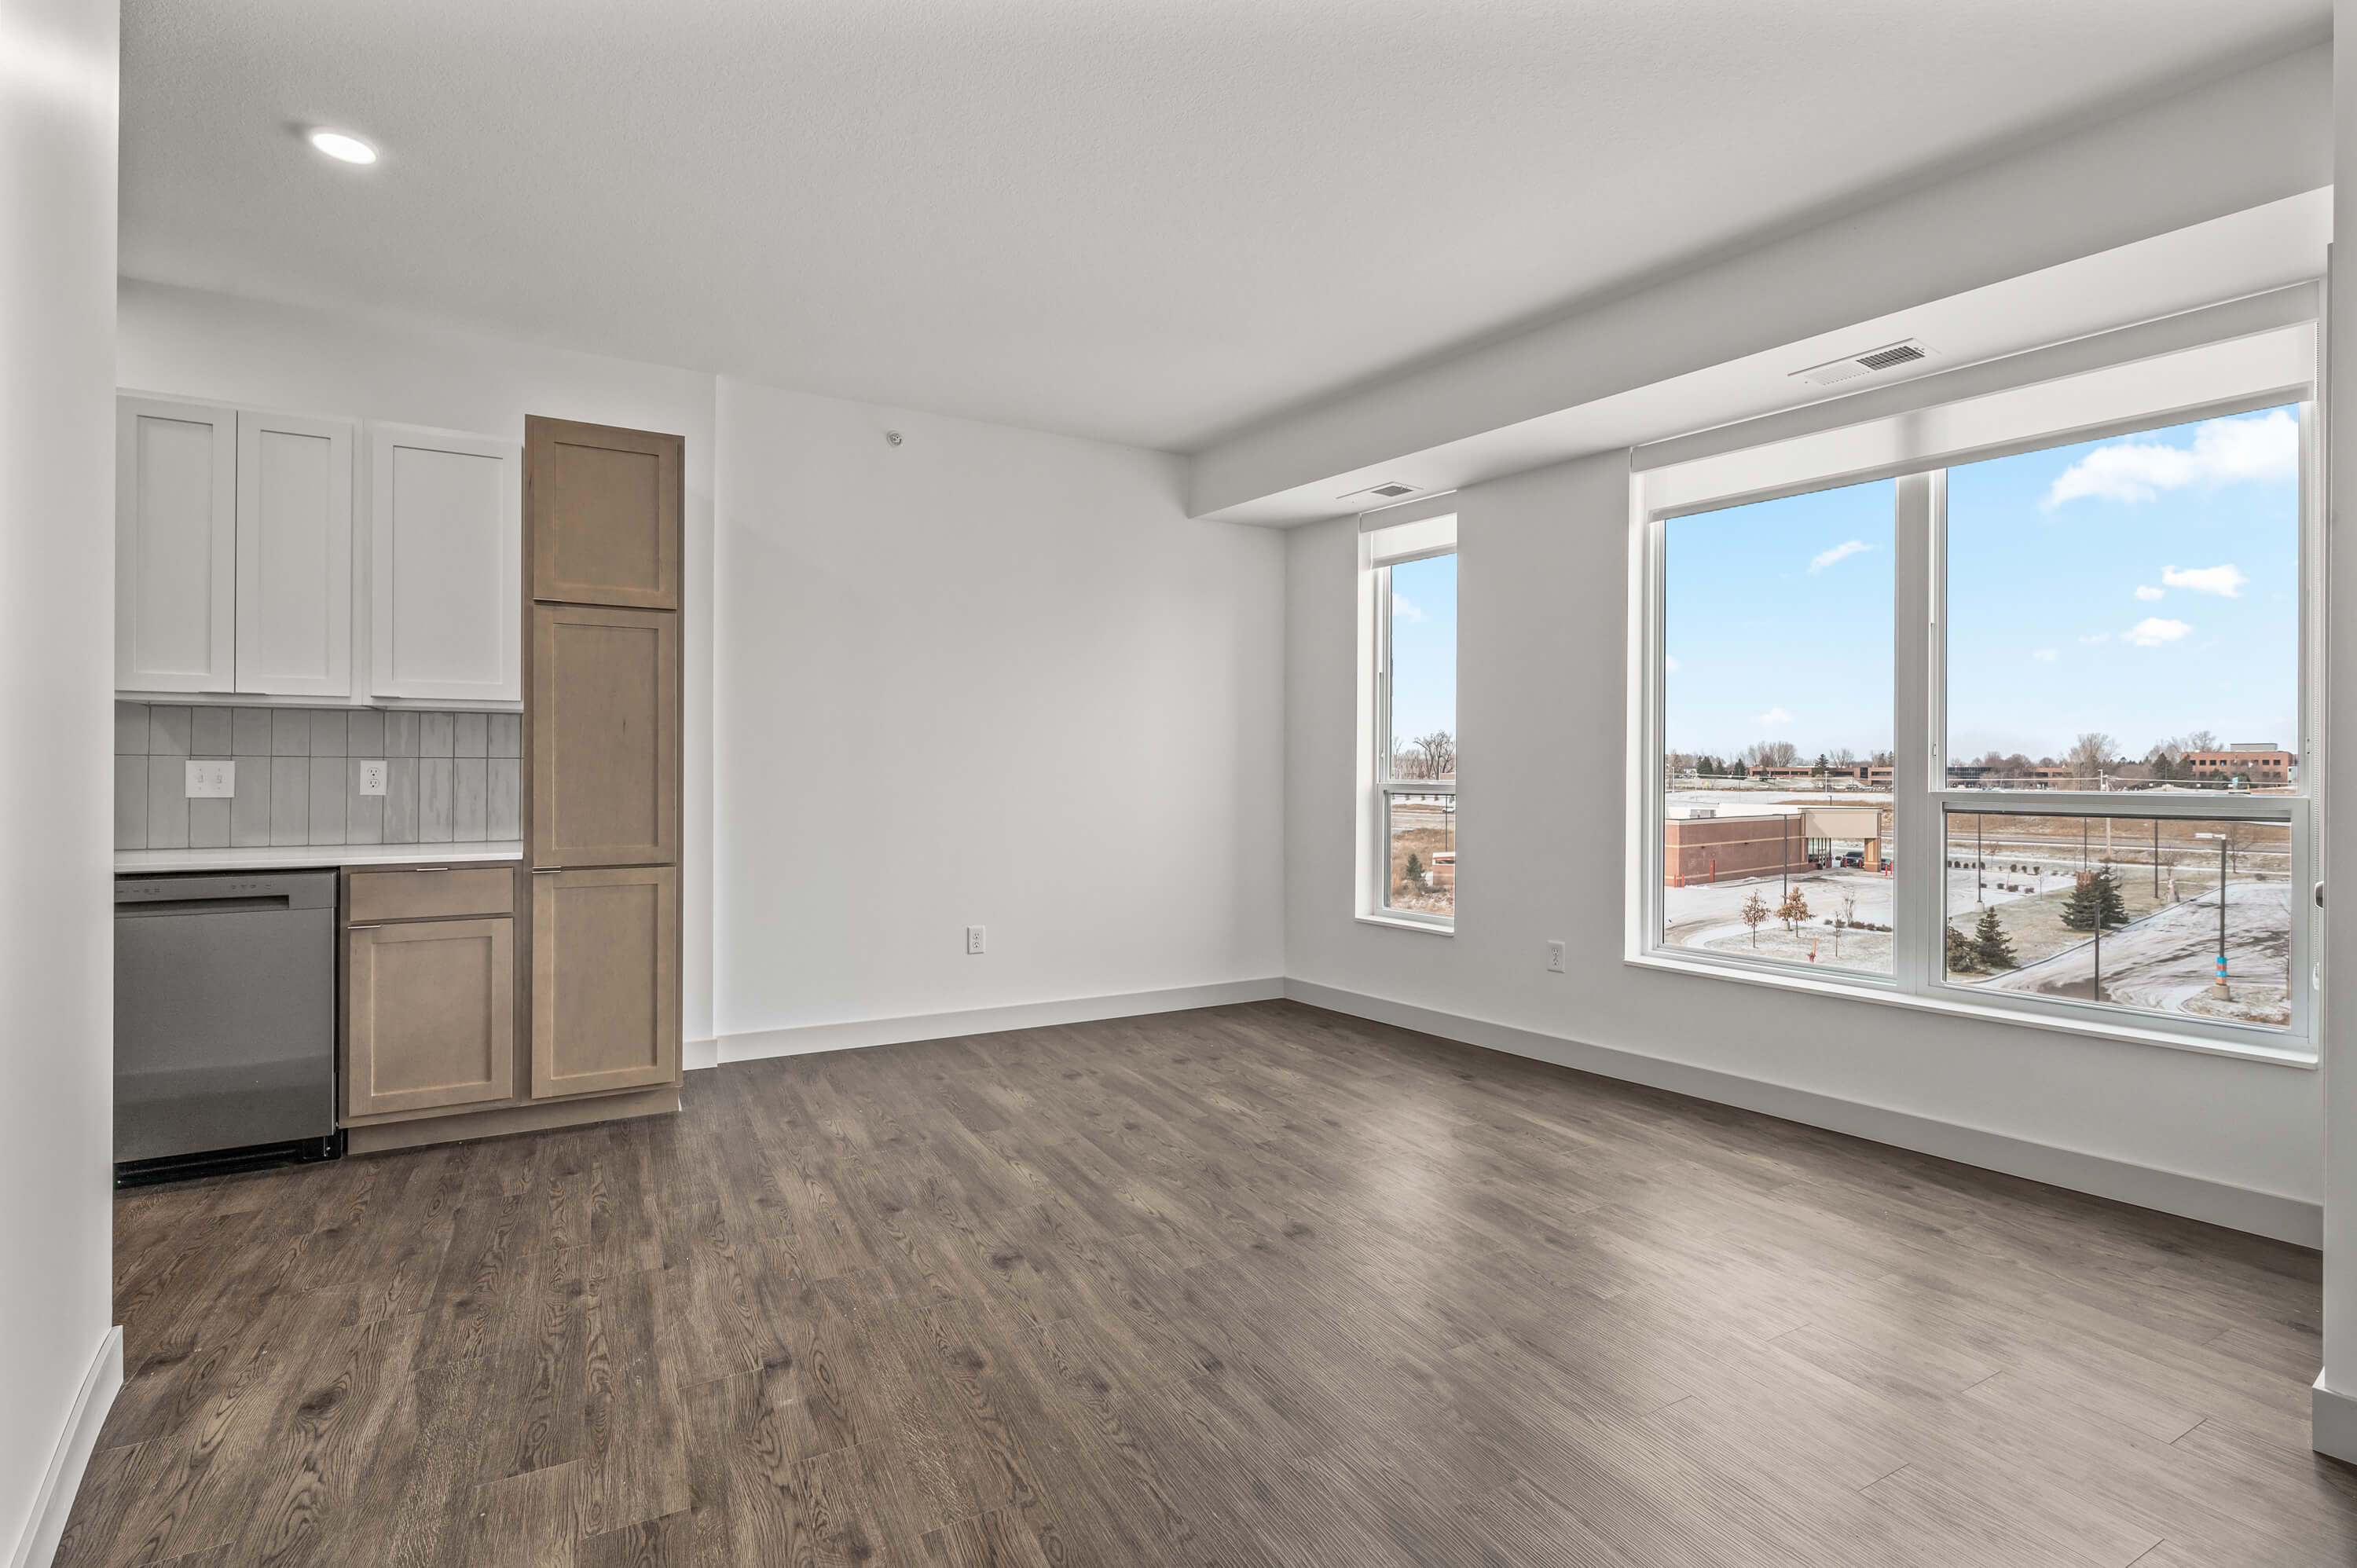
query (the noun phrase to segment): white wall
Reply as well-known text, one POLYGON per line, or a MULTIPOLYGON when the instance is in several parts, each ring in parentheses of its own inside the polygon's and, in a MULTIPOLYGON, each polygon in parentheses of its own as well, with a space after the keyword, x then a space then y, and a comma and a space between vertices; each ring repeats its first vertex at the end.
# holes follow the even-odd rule
MULTIPOLYGON (((2327 919, 2323 960, 2335 983, 2328 991, 2322 1026, 2325 1169, 2325 1210, 2322 1320, 2324 1359, 2313 1403, 2313 1440, 2318 1450, 2357 1464, 2357 920, 2339 912, 2327 919)), ((2357 647, 2344 614, 2330 624, 2323 875, 2336 895, 2331 907, 2344 909, 2357 883, 2357 647)), ((2344 303, 2328 317, 2328 473, 2357 472, 2357 317, 2344 303)), ((2336 50, 2335 140, 2341 157, 2357 163, 2357 0, 2336 0, 2337 38, 2352 40, 2351 50, 2336 50)), ((2357 203, 2338 206, 2329 297, 2339 302, 2357 301, 2357 203)), ((2329 554, 2330 593, 2336 604, 2357 604, 2357 553, 2344 538, 2329 554)), ((2329 524, 2337 532, 2349 526, 2334 516, 2329 524)))
MULTIPOLYGON (((108 758, 112 679, 112 400, 114 300, 117 18, 113 0, 0 0, 0 186, 8 209, 0 228, 0 730, 19 763, 38 751, 41 765, 0 768, 0 821, 53 822, 57 831, 13 843, 0 887, 0 1562, 46 1562, 62 1512, 36 1517, 47 1498, 71 1491, 85 1450, 61 1452, 80 1391, 97 1367, 120 1369, 111 1328, 112 929, 108 758)), ((102 1414, 113 1382, 102 1377, 95 1409, 102 1414)))
POLYGON ((1467 1038, 1670 1087, 2314 1242, 2320 1161, 2319 1077, 2308 1070, 1787 993, 1756 985, 1636 969, 1623 963, 1628 482, 1627 456, 1616 452, 1468 489, 1459 503, 1460 908, 1453 939, 1370 925, 1352 918, 1354 538, 1349 521, 1309 526, 1288 535, 1286 956, 1294 992, 1467 1038), (1568 974, 1544 972, 1544 942, 1569 943, 1568 974), (1442 1014, 1370 1006, 1353 994, 1442 1014))
POLYGON ((953 1032, 988 1021, 939 1015, 1269 980, 1283 973, 1281 801, 1284 539, 1269 532, 1185 519, 1179 461, 1158 454, 723 381, 718 392, 717 649, 718 1016, 724 1057, 953 1032), (963 953, 965 925, 988 927, 987 955, 963 953))
POLYGON ((715 462, 713 377, 705 373, 526 345, 394 319, 310 310, 124 279, 122 285, 118 384, 126 388, 299 413, 408 423, 521 440, 527 413, 680 434, 685 437, 685 681, 683 889, 684 1028, 691 1042, 712 1034, 712 527, 715 462))

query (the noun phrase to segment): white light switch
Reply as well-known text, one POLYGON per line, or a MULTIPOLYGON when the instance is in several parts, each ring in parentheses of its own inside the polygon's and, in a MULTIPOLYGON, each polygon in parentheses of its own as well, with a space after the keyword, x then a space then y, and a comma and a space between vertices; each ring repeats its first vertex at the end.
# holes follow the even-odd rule
POLYGON ((363 796, 382 796, 386 794, 387 763, 382 759, 361 760, 359 765, 360 774, 359 793, 363 796))
POLYGON ((231 760, 190 760, 185 763, 185 797, 192 799, 229 798, 234 796, 235 763, 231 760))

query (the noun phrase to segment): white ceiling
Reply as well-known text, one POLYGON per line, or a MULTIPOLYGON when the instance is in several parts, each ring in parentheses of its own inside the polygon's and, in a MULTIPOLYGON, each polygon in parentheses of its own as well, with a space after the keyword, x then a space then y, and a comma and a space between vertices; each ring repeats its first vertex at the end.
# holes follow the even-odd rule
POLYGON ((2060 124, 2313 40, 2330 26, 2329 0, 127 0, 124 9, 123 270, 135 276, 307 304, 362 306, 465 323, 501 334, 897 404, 1184 451, 1283 409, 1646 279, 2060 124), (369 170, 327 163, 295 135, 307 123, 356 130, 385 152, 369 170))

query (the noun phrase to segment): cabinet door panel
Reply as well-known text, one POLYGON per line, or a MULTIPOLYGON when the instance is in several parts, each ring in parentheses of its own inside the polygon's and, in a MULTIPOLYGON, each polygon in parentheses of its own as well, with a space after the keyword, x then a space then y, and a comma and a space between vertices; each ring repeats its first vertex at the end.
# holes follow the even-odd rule
POLYGON ((312 696, 350 696, 351 619, 350 548, 354 429, 344 422, 242 413, 238 417, 239 439, 237 517, 236 690, 241 693, 312 696))
POLYGON ((533 538, 533 597, 539 600, 665 609, 680 607, 683 439, 677 436, 535 417, 527 420, 527 499, 533 538))
POLYGON ((668 613, 536 604, 533 608, 533 696, 528 723, 531 763, 530 835, 533 865, 555 867, 654 864, 678 859, 680 759, 678 617, 668 613))
POLYGON ((503 1101, 513 1094, 514 1041, 513 918, 495 918, 356 928, 348 931, 346 1115, 356 1116, 503 1101))
POLYGON ((165 692, 230 692, 234 684, 237 435, 234 412, 224 408, 128 398, 118 400, 116 500, 117 520, 116 689, 165 692))
POLYGON ((678 872, 668 866, 544 872, 533 875, 532 1098, 537 1100, 677 1081, 680 1058, 678 872))
POLYGON ((376 695, 409 698, 515 701, 521 699, 521 448, 514 444, 392 424, 371 426, 370 533, 371 685, 376 695))

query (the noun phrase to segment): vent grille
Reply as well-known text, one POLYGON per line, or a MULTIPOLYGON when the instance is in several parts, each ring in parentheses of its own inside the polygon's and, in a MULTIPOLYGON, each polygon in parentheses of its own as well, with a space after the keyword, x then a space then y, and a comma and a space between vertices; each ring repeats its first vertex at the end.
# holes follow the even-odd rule
POLYGON ((1396 498, 1408 495, 1413 493, 1413 487, 1403 484, 1393 483, 1374 487, 1370 493, 1387 498, 1396 498))
POLYGON ((1344 501, 1357 501, 1370 508, 1422 493, 1426 488, 1403 481, 1386 481, 1338 498, 1344 501))
POLYGON ((1900 344, 1857 357, 1857 362, 1870 371, 1879 371, 1900 364, 1927 358, 1925 349, 1913 344, 1900 344))
POLYGON ((1868 376, 1929 359, 1933 351, 1919 340, 1908 339, 1793 372, 1792 377, 1812 385, 1827 386, 1868 376))

